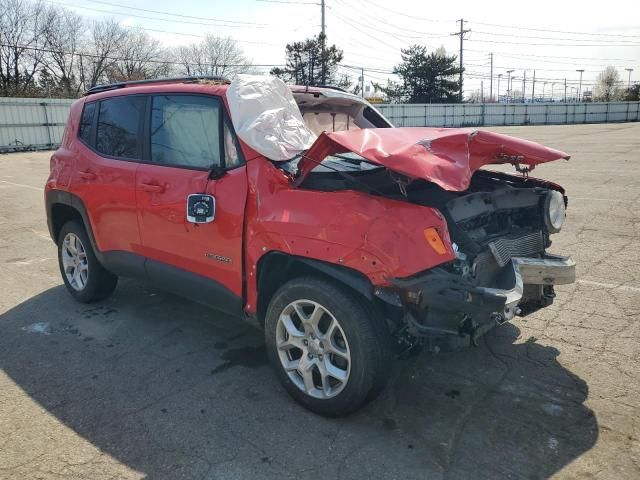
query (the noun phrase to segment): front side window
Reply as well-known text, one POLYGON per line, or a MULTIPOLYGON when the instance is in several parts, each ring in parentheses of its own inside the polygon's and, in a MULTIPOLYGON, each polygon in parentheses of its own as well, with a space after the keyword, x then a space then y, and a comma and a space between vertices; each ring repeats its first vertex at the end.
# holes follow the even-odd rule
POLYGON ((99 152, 108 156, 133 159, 140 158, 140 148, 141 144, 139 133, 140 125, 145 109, 146 97, 140 96, 124 96, 110 98, 100 102, 97 127, 96 142, 96 148, 99 152))
POLYGON ((96 104, 95 102, 85 104, 82 114, 81 119, 79 130, 79 136, 82 141, 89 144, 91 139, 91 132, 95 110, 96 104))
POLYGON ((151 161, 160 164, 202 169, 207 169, 213 166, 222 166, 221 108, 217 99, 213 97, 185 95, 159 95, 153 97, 150 131, 150 147, 151 161))

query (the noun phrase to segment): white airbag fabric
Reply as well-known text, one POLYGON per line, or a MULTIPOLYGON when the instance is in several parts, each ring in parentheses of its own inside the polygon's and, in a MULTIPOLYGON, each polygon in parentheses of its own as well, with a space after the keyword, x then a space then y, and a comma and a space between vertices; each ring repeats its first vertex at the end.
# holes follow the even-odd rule
POLYGON ((279 78, 272 76, 238 75, 232 82, 226 92, 233 125, 238 136, 257 152, 274 161, 282 161, 290 159, 311 146, 317 137, 306 127, 299 109, 289 88, 279 78))

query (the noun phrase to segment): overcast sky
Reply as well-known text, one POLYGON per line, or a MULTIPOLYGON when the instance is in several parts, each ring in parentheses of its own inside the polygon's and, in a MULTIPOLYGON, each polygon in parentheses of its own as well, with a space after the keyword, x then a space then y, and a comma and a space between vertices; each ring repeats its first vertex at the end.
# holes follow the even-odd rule
MULTIPOLYGON (((329 43, 336 43, 345 53, 343 64, 365 68, 365 81, 384 81, 400 58, 400 49, 416 42, 433 49, 443 45, 449 53, 459 53, 459 37, 449 35, 460 28, 456 21, 463 16, 470 31, 465 42, 465 92, 478 89, 483 76, 485 95, 489 89, 489 53, 494 52, 494 75, 502 73, 501 94, 506 88, 507 70, 514 70, 514 89, 521 89, 523 69, 527 70, 527 89, 530 93, 534 68, 538 81, 547 81, 546 90, 548 95, 554 82, 554 92, 559 96, 566 78, 570 87, 578 82, 579 74, 575 69, 584 69, 583 90, 588 90, 599 72, 607 65, 617 66, 625 85, 629 75, 625 68, 633 68, 632 81, 640 78, 640 2, 632 0, 611 0, 607 2, 570 2, 543 0, 534 2, 457 1, 429 2, 417 0, 326 0, 326 26, 329 43)), ((255 64, 283 64, 285 43, 317 34, 320 29, 320 0, 283 0, 276 2, 254 0, 208 1, 128 0, 47 0, 47 2, 71 8, 88 17, 113 16, 126 26, 140 26, 167 45, 185 44, 196 41, 207 32, 235 38, 255 64)), ((359 74, 356 70, 344 69, 356 79, 359 74)), ((536 93, 541 93, 543 84, 536 82, 536 93)), ((494 78, 494 95, 498 83, 494 78)))

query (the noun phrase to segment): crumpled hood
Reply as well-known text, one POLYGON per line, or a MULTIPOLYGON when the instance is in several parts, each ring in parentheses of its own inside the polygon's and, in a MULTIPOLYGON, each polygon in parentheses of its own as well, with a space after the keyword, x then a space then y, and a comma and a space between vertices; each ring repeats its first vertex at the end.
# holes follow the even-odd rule
POLYGON ((358 154, 367 160, 413 179, 423 179, 437 184, 446 190, 461 191, 468 189, 472 175, 484 165, 497 164, 509 164, 528 166, 530 171, 535 165, 555 160, 571 158, 568 154, 533 142, 487 131, 450 128, 421 128, 387 128, 355 130, 321 134, 299 163, 299 176, 295 184, 300 184, 309 173, 328 155, 351 152, 358 154))

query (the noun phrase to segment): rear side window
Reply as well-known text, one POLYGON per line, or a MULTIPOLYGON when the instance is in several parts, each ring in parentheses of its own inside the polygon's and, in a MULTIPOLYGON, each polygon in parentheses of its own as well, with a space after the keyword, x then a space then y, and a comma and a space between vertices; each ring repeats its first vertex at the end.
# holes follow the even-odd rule
POLYGON ((93 122, 94 113, 96 108, 96 103, 85 103, 81 118, 79 130, 79 136, 82 141, 89 144, 91 139, 91 133, 93 122))
POLYGON ((96 146, 97 151, 108 156, 133 159, 140 158, 140 127, 146 104, 146 96, 122 96, 104 100, 100 102, 97 125, 96 146))
POLYGON ((159 95, 153 97, 150 132, 150 145, 151 161, 160 164, 179 166, 190 168, 207 169, 213 166, 222 166, 223 153, 221 134, 221 106, 215 97, 184 95, 159 95))

